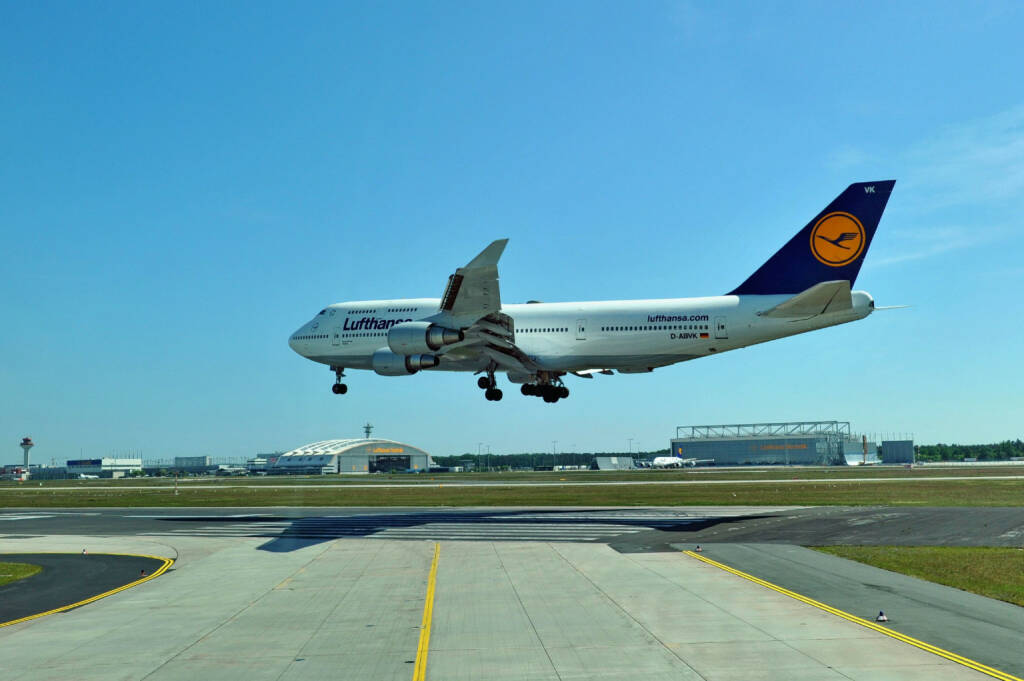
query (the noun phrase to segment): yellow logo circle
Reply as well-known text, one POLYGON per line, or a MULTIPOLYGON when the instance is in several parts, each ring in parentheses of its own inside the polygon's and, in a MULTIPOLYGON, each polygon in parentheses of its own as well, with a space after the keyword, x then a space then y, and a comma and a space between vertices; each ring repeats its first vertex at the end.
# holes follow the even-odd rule
POLYGON ((822 217, 815 225, 811 232, 810 239, 811 250, 816 259, 826 265, 833 267, 845 266, 855 260, 863 251, 865 243, 865 231, 860 221, 851 214, 844 212, 834 212, 822 217))

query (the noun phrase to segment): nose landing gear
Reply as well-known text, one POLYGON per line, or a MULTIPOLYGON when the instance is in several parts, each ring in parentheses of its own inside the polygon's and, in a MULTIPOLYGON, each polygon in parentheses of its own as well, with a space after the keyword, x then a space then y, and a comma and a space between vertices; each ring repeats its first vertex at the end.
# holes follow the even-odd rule
POLYGON ((346 384, 342 383, 342 379, 344 376, 344 367, 330 367, 336 376, 336 381, 332 388, 332 392, 337 395, 347 394, 348 388, 346 384))

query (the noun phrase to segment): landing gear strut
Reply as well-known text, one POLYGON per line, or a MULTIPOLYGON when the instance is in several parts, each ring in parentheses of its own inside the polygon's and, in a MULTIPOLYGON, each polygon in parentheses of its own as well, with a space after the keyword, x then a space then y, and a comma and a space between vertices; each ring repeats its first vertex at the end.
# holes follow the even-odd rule
POLYGON ((331 367, 336 376, 336 381, 332 388, 332 392, 338 395, 345 394, 348 390, 347 385, 341 382, 344 375, 344 367, 331 367))
POLYGON ((493 369, 488 369, 486 376, 479 377, 477 383, 478 387, 485 390, 485 398, 489 401, 500 401, 503 396, 503 392, 496 387, 496 382, 493 369))

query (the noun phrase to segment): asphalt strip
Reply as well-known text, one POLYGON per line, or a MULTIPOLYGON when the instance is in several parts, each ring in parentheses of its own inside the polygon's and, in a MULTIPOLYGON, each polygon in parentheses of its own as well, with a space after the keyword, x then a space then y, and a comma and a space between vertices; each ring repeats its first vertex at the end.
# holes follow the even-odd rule
POLYGON ((173 561, 152 556, 105 554, 18 553, 14 554, 0 554, 0 562, 14 562, 38 565, 44 568, 36 575, 0 587, 0 627, 6 626, 47 614, 68 611, 148 580, 163 573, 173 561))

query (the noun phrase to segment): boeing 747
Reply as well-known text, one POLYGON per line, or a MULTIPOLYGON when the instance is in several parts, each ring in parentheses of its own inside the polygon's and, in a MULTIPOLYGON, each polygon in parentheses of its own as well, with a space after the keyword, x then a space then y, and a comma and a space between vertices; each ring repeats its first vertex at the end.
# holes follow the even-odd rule
POLYGON ((875 311, 874 300, 866 291, 851 291, 896 181, 853 183, 738 287, 721 296, 623 301, 503 304, 500 298, 497 265, 508 239, 498 239, 450 276, 442 297, 344 302, 327 306, 289 337, 290 347, 303 357, 329 366, 335 375, 334 394, 346 394, 345 370, 371 370, 382 376, 396 377, 436 371, 473 372, 488 401, 500 401, 503 395, 495 376, 502 372, 526 394, 553 403, 570 395, 564 377, 640 373, 793 335, 863 319, 875 311))

